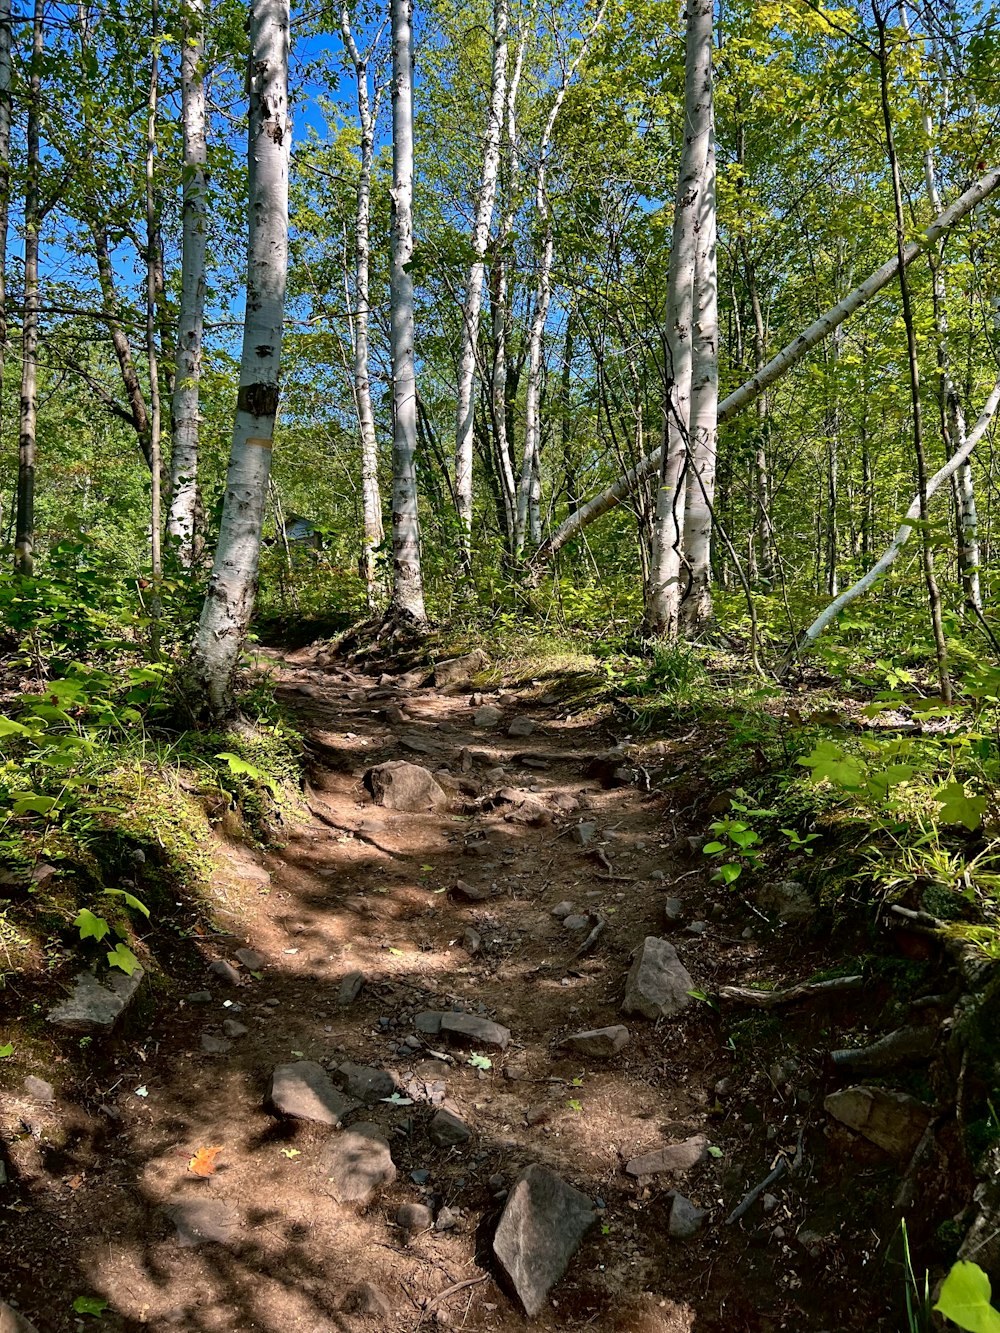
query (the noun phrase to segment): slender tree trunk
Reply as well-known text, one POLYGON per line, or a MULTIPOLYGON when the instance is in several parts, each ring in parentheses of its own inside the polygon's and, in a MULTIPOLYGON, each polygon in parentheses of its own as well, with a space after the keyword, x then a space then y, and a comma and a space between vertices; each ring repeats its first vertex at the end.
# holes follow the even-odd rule
POLYGON ((37 358, 39 335, 39 234, 41 222, 40 183, 41 60, 44 50, 44 0, 35 0, 28 85, 27 147, 24 222, 25 234, 24 257, 24 308, 22 330, 22 372, 21 376, 15 550, 15 567, 20 574, 30 576, 33 572, 37 399, 37 358))
POLYGON ((150 465, 150 422, 145 398, 128 338, 117 315, 119 308, 114 271, 109 248, 107 229, 101 220, 90 223, 103 310, 125 390, 132 422, 142 454, 148 466, 150 465))
POLYGON ((228 474, 216 554, 195 643, 195 668, 202 695, 200 703, 214 717, 224 716, 231 707, 233 677, 250 624, 256 592, 262 526, 269 484, 273 434, 279 398, 278 380, 287 274, 289 122, 288 109, 289 0, 251 0, 250 15, 248 170, 248 256, 245 318, 240 382, 228 474))
MULTIPOLYGON (((757 539, 758 571, 761 578, 770 581, 774 575, 772 504, 768 452, 768 443, 770 424, 770 396, 765 389, 756 399, 755 406, 758 425, 754 441, 754 477, 756 510, 752 527, 757 539)), ((754 370, 758 375, 766 363, 766 330, 755 264, 750 260, 745 241, 740 239, 754 328, 753 337, 754 370)))
POLYGON ((496 198, 506 97, 508 45, 508 0, 494 0, 493 52, 490 94, 482 166, 471 238, 473 257, 468 274, 463 305, 456 413, 455 484, 463 559, 468 568, 471 561, 471 542, 473 511, 473 479, 472 472, 474 425, 475 380, 485 258, 496 198))
MULTIPOLYGON (((719 343, 715 144, 712 108, 710 100, 707 154, 698 213, 694 282, 694 307, 690 425, 690 452, 687 472, 683 547, 690 578, 689 590, 680 607, 680 624, 685 634, 692 638, 703 632, 712 619, 711 560, 717 452, 717 428, 719 375, 718 356, 719 343)), ((709 56, 708 77, 711 81, 711 35, 709 31, 709 56)))
MULTIPOLYGON (((10 0, 0 0, 0 448, 2 448, 3 397, 6 356, 8 348, 8 327, 6 297, 6 273, 10 195, 11 60, 12 34, 10 0)), ((2 524, 3 500, 0 496, 0 528, 2 524)))
MULTIPOLYGON (((719 403, 719 424, 735 418, 762 393, 779 380, 836 328, 888 285, 901 269, 898 255, 886 262, 840 302, 825 312, 779 352, 760 370, 719 403)), ((548 559, 575 535, 622 502, 641 480, 655 472, 661 466, 661 449, 656 449, 621 478, 594 497, 561 524, 538 553, 538 559, 548 559)), ((919 237, 906 245, 903 254, 904 269, 1000 187, 999 167, 991 169, 971 185, 925 229, 919 237)))
POLYGON ((414 290, 410 267, 413 249, 412 199, 413 182, 412 0, 390 0, 392 39, 392 110, 393 162, 390 288, 390 340, 394 406, 392 526, 393 565, 392 616, 420 627, 426 623, 421 567, 416 462, 417 432, 417 396, 415 370, 414 290))
POLYGON ((205 16, 203 0, 182 0, 181 88, 183 151, 182 267, 175 378, 172 400, 172 444, 169 510, 167 532, 181 567, 190 569, 196 556, 199 497, 198 481, 200 388, 206 283, 207 175, 207 117, 204 74, 205 46, 205 16))
POLYGON ((687 11, 684 117, 684 143, 679 168, 667 285, 666 323, 667 375, 664 433, 646 614, 651 633, 673 639, 677 635, 681 587, 684 510, 683 471, 692 442, 691 395, 699 222, 704 215, 712 129, 712 54, 713 0, 689 0, 687 11))
MULTIPOLYGON (((827 362, 827 406, 824 425, 827 451, 827 469, 825 543, 825 584, 828 595, 834 598, 839 590, 840 537, 838 519, 840 503, 840 473, 841 417, 839 399, 839 365, 843 339, 843 325, 833 332, 830 342, 830 352, 827 362)), ((840 258, 838 252, 837 279, 840 277, 840 258)))
MULTIPOLYGON (((917 471, 919 518, 926 525, 928 493, 926 460, 924 450, 918 350, 905 261, 905 218, 900 175, 889 103, 889 81, 886 36, 887 20, 878 8, 878 0, 873 0, 873 12, 879 36, 878 57, 882 114, 894 198, 901 305, 906 334, 910 384, 912 432, 917 471)), ((944 634, 940 593, 934 569, 932 548, 927 527, 921 526, 922 562, 929 604, 941 698, 946 704, 952 701, 952 689, 947 660, 947 648, 944 634)))
POLYGON ((348 6, 343 2, 341 9, 341 30, 345 48, 354 68, 361 137, 354 240, 353 363, 353 391, 360 436, 363 520, 361 572, 365 582, 369 609, 374 610, 381 599, 382 590, 376 574, 376 554, 384 539, 384 530, 378 468, 378 449, 370 387, 370 286, 369 281, 370 245, 371 180, 374 155, 375 127, 378 93, 376 88, 374 106, 369 94, 368 69, 370 54, 362 56, 353 34, 348 6))
POLYGON ((159 251, 159 224, 155 195, 155 171, 159 66, 158 55, 158 0, 151 0, 150 80, 147 110, 147 133, 145 171, 145 186, 147 261, 146 349, 150 392, 150 455, 151 489, 150 518, 152 589, 151 606, 151 643, 154 658, 159 656, 159 638, 160 594, 162 578, 161 527, 161 405, 157 343, 157 276, 161 266, 159 251))

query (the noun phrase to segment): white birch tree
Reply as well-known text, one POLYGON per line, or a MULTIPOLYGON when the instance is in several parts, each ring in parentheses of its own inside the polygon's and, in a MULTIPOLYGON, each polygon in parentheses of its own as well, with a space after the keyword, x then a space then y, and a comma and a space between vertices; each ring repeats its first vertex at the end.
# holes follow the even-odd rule
POLYGON ((393 476, 392 511, 393 584, 389 617, 419 628, 426 623, 421 567, 416 460, 417 432, 417 400, 415 366, 414 288, 410 267, 413 251, 412 194, 413 190, 412 0, 390 0, 392 47, 392 131, 393 135, 392 226, 390 274, 390 343, 393 389, 393 476))
POLYGON ((274 429, 279 397, 279 373, 288 259, 288 172, 291 129, 288 108, 289 0, 251 0, 250 17, 248 168, 248 255, 245 316, 239 390, 218 544, 194 647, 195 676, 200 695, 195 708, 221 718, 231 709, 233 677, 250 624, 256 592, 262 527, 270 473, 274 429))
POLYGON ((181 89, 182 149, 182 255, 175 380, 171 409, 172 443, 169 511, 166 529, 181 567, 189 568, 195 560, 199 500, 198 481, 200 381, 202 360, 206 282, 207 174, 207 116, 204 69, 205 53, 204 0, 182 0, 181 89))

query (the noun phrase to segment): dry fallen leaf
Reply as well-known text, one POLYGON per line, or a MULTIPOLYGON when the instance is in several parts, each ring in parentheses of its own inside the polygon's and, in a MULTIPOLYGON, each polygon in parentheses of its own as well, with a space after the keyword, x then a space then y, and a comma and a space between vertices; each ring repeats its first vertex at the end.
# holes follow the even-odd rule
POLYGON ((207 1177, 215 1173, 216 1167, 216 1159, 223 1150, 222 1145, 205 1148, 198 1148, 188 1164, 189 1170, 198 1176, 207 1177))
POLYGON ((71 1190, 77 1190, 82 1183, 83 1179, 81 1175, 77 1174, 67 1180, 66 1183, 71 1190))

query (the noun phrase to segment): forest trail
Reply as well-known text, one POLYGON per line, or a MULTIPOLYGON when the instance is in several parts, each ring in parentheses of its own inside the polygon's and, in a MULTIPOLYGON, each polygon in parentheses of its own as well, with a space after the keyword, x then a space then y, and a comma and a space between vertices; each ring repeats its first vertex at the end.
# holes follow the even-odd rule
MULTIPOLYGON (((679 1015, 658 1021, 621 1012, 630 956, 648 935, 672 940, 697 989, 810 976, 823 959, 799 931, 756 932, 734 898, 724 903, 696 861, 676 855, 687 829, 673 799, 649 786, 645 758, 569 715, 543 681, 528 697, 494 691, 470 708, 470 696, 311 665, 310 650, 270 660, 280 695, 296 709, 313 757, 305 820, 288 827, 283 848, 261 859, 230 843, 220 925, 234 932, 199 940, 200 969, 185 1000, 160 1005, 150 1032, 115 1052, 115 1076, 70 1098, 59 1091, 51 1105, 20 1103, 24 1131, 10 1147, 18 1194, 3 1213, 8 1289, 42 1333, 75 1328, 65 1311, 77 1293, 99 1291, 112 1302, 99 1327, 213 1333, 375 1329, 403 1333, 437 1325, 474 1330, 522 1330, 530 1324, 499 1277, 490 1242, 508 1190, 523 1167, 539 1162, 589 1197, 597 1216, 530 1328, 656 1333, 877 1328, 886 1296, 865 1296, 845 1270, 864 1262, 846 1228, 852 1207, 836 1192, 842 1164, 826 1158, 819 1079, 831 1010, 848 996, 771 1018, 770 1062, 725 1043, 714 1008, 693 998, 679 1015), (277 1115, 264 1104, 272 1069, 302 1061, 321 1063, 353 1102, 340 1129, 277 1115), (437 770, 452 799, 448 810, 414 813, 375 806, 361 783, 369 767, 400 758, 437 770), (459 1045, 425 1016, 460 1012, 510 1029, 508 1046, 489 1045, 493 1027, 459 1045), (798 1169, 734 1226, 724 1220, 750 1189, 805 1142, 798 1169), (567 1034, 625 1024, 631 1039, 606 1059, 562 1048, 567 1034), (626 1164, 674 1144, 686 1144, 681 1170, 633 1177, 626 1164), (690 1239, 670 1238, 673 1190, 697 1206, 690 1239), (219 1147, 214 1174, 200 1179, 188 1167, 198 1149, 219 1147)), ((646 747, 661 766, 670 744, 646 747)))

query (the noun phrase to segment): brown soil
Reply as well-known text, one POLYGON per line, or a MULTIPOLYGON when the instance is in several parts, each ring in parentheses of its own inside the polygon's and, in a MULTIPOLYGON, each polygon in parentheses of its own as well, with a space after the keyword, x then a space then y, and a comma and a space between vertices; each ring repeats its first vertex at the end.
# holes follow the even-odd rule
POLYGON ((644 782, 609 788, 583 773, 613 739, 537 700, 500 695, 504 726, 476 731, 468 698, 422 689, 377 689, 375 680, 283 661, 275 664, 281 692, 295 706, 317 758, 307 791, 309 817, 289 828, 281 850, 260 859, 234 843, 223 847, 218 920, 233 933, 188 943, 198 953, 158 988, 156 1015, 108 1043, 44 1036, 51 1061, 32 1070, 56 1084, 56 1103, 40 1107, 17 1088, 0 1093, 0 1127, 12 1180, 0 1189, 0 1295, 15 1301, 42 1333, 75 1329, 74 1296, 98 1293, 110 1302, 100 1326, 109 1330, 247 1331, 413 1330, 438 1324, 471 1330, 521 1330, 529 1324, 497 1279, 488 1244, 505 1187, 524 1164, 544 1162, 597 1201, 601 1216, 532 1328, 668 1333, 897 1329, 902 1275, 882 1260, 894 1227, 881 1202, 899 1178, 892 1162, 829 1133, 821 1099, 835 1085, 823 1055, 882 1008, 884 994, 833 996, 763 1017, 693 1002, 680 1017, 657 1024, 619 1012, 630 953, 646 934, 671 936, 698 987, 803 980, 832 960, 802 929, 773 929, 732 895, 723 897, 696 859, 677 857, 678 839, 705 830, 644 782), (395 1072, 415 1104, 379 1103, 354 1117, 378 1121, 390 1142, 399 1175, 364 1211, 335 1203, 324 1191, 319 1151, 335 1129, 276 1119, 262 1104, 271 1068, 299 1057, 376 1066, 395 1072), (504 808, 471 814, 406 814, 373 807, 360 782, 368 765, 398 756, 451 771, 471 793, 530 786, 554 813, 541 827, 507 820, 504 808), (513 1031, 513 1043, 484 1070, 436 1042, 401 1055, 418 1010, 454 1008, 494 1017, 513 1031), (194 1196, 229 1201, 239 1222, 234 1244, 181 1248, 164 1206, 194 1196), (700 1131, 715 1147, 688 1178, 632 1180, 623 1170, 631 1157, 700 1131), (607 1063, 567 1056, 556 1044, 567 1032, 626 1021, 633 1039, 607 1063), (438 1080, 474 1135, 461 1148, 434 1148, 425 1131, 433 1109, 418 1094, 438 1080), (725 1226, 726 1215, 801 1140, 803 1164, 774 1187, 778 1202, 766 1217, 759 1201, 737 1225, 725 1226), (457 1227, 406 1238, 394 1222, 403 1202, 425 1202, 457 1213, 457 1227), (703 1232, 685 1243, 667 1237, 672 1188, 712 1211, 703 1232), (227 990, 204 967, 248 944, 265 959, 260 973, 227 990), (574 962, 580 941, 551 912, 564 899, 608 923, 593 948, 574 962), (220 1035, 231 1001, 251 1031, 222 1055, 203 1054, 201 1034, 220 1035), (342 1309, 347 1290, 364 1280, 381 1290, 391 1312, 365 1317, 342 1309), (221 1144, 217 1173, 201 1181, 187 1169, 195 1150, 221 1144), (361 996, 346 1009, 337 1002, 341 978, 356 968, 368 978, 361 996), (501 752, 503 777, 479 760, 462 773, 462 747, 501 752), (529 740, 506 739, 506 721, 527 714, 540 724, 529 740), (459 879, 491 891, 485 901, 459 903, 448 893, 459 879), (667 928, 662 907, 668 894, 684 900, 685 921, 667 928), (594 842, 581 848, 569 831, 583 817, 599 826, 594 842), (401 702, 414 720, 393 727, 380 710, 401 702), (483 949, 470 957, 462 935, 472 925, 483 949), (211 1004, 187 1003, 185 992, 210 989, 211 1004), (558 794, 580 803, 577 810, 557 809, 558 794), (687 934, 685 923, 707 921, 703 935, 687 934), (431 747, 431 755, 404 748, 404 739, 431 747))

